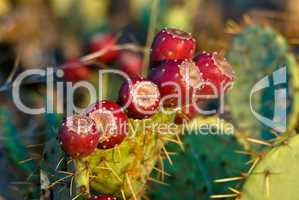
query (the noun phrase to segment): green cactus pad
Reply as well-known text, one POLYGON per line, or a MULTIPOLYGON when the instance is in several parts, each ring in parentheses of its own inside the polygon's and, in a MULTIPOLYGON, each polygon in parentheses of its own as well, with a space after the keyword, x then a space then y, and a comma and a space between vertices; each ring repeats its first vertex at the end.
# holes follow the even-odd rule
MULTIPOLYGON (((168 133, 166 129, 159 133, 162 130, 157 130, 156 127, 162 124, 167 125, 172 124, 174 116, 172 115, 167 115, 160 113, 149 119, 139 120, 130 119, 129 124, 129 135, 119 146, 108 150, 98 150, 83 161, 83 163, 87 163, 91 177, 93 177, 88 179, 92 189, 101 193, 107 193, 121 196, 121 191, 128 197, 134 196, 138 198, 144 193, 144 187, 155 164, 160 155, 162 149, 169 136, 163 135, 168 133)), ((79 177, 79 180, 85 181, 83 185, 87 184, 86 180, 79 177)), ((77 181, 77 186, 83 184, 79 181, 77 181)), ((77 160, 81 165, 82 165, 82 161, 77 160)))
MULTIPOLYGON (((68 175, 58 172, 63 169, 70 172, 74 171, 74 175, 73 189, 76 189, 72 197, 79 194, 86 197, 91 194, 112 194, 119 197, 133 198, 140 199, 146 189, 145 185, 148 180, 157 160, 161 157, 161 150, 170 138, 174 137, 178 130, 173 127, 174 114, 165 114, 159 113, 148 119, 140 120, 130 119, 128 128, 129 132, 125 140, 118 146, 111 149, 103 150, 98 149, 92 154, 86 158, 73 160, 75 169, 72 169, 72 164, 67 165, 67 160, 69 160, 61 151, 56 140, 49 141, 45 148, 46 159, 43 163, 42 169, 47 173, 51 183, 52 183, 68 175), (65 156, 64 162, 61 162, 60 166, 55 170, 59 161, 65 156), (55 178, 52 178, 54 173, 55 178)), ((71 176, 63 181, 69 184, 55 184, 59 188, 54 190, 53 196, 57 199, 62 198, 69 198, 69 192, 65 195, 61 191, 70 191, 71 176), (63 189, 62 186, 64 186, 69 189, 63 189)))
POLYGON ((275 32, 272 28, 259 25, 252 25, 247 27, 236 36, 233 39, 228 52, 228 60, 233 66, 236 73, 235 86, 228 94, 228 101, 233 118, 240 129, 248 132, 255 137, 262 137, 269 138, 271 129, 259 122, 251 111, 249 98, 251 90, 257 82, 266 76, 269 76, 270 86, 253 94, 252 103, 253 109, 259 114, 269 119, 273 119, 274 104, 274 93, 279 86, 273 86, 273 72, 285 66, 287 67, 287 83, 282 87, 287 87, 287 128, 292 129, 295 127, 299 109, 297 104, 298 100, 298 94, 297 89, 299 88, 298 71, 294 56, 288 52, 288 46, 286 41, 282 36, 275 32))
POLYGON ((165 182, 167 186, 163 185, 153 184, 150 192, 150 199, 177 200, 185 199, 188 200, 199 199, 204 200, 209 199, 209 196, 214 194, 223 192, 227 190, 227 187, 222 184, 217 184, 213 182, 216 179, 232 176, 246 169, 245 163, 249 159, 235 152, 237 150, 243 149, 243 145, 239 143, 237 138, 235 137, 237 133, 231 129, 232 125, 215 117, 211 117, 207 118, 199 118, 191 123, 197 123, 197 126, 191 126, 187 127, 185 134, 182 139, 186 151, 181 151, 177 145, 168 144, 168 149, 172 152, 178 152, 178 154, 173 156, 173 167, 167 162, 165 162, 165 171, 171 175, 169 177, 165 176, 165 182))
POLYGON ((240 197, 241 200, 282 200, 280 199, 289 200, 298 199, 298 191, 297 187, 299 183, 299 172, 298 168, 299 156, 299 136, 294 136, 279 146, 272 149, 268 152, 256 166, 252 172, 247 179, 243 187, 240 197))
POLYGON ((16 125, 14 123, 11 112, 6 108, 0 108, 0 132, 4 135, 0 135, 3 137, 3 143, 6 150, 11 161, 18 167, 23 170, 27 173, 31 173, 33 169, 36 169, 36 163, 32 160, 30 160, 30 155, 28 150, 25 145, 25 144, 22 143, 21 136, 17 131, 16 125), (28 160, 28 162, 22 162, 25 161, 28 160))

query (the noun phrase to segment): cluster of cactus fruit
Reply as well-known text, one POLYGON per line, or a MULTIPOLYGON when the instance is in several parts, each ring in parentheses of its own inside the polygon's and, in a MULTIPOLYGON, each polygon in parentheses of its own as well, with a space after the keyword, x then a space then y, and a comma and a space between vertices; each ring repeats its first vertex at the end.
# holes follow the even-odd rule
POLYGON ((234 78, 232 68, 224 58, 216 53, 208 53, 204 52, 194 57, 196 42, 192 35, 178 29, 162 29, 156 36, 152 44, 150 65, 152 70, 148 78, 129 74, 132 79, 126 80, 120 89, 118 103, 108 100, 99 101, 88 107, 84 113, 76 114, 67 117, 60 126, 58 133, 58 141, 61 147, 72 162, 72 166, 60 163, 56 166, 57 170, 73 170, 73 172, 65 172, 68 176, 57 180, 50 184, 51 189, 57 183, 64 182, 72 176, 70 192, 74 189, 76 198, 93 199, 139 199, 145 194, 147 181, 159 181, 150 177, 151 173, 155 170, 164 175, 164 170, 155 166, 159 160, 161 165, 165 157, 171 162, 170 156, 165 146, 169 141, 181 144, 180 137, 180 128, 167 129, 156 128, 161 124, 166 125, 179 124, 192 120, 197 114, 196 103, 208 100, 203 98, 200 99, 196 96, 210 95, 214 92, 224 92, 232 83, 234 78))

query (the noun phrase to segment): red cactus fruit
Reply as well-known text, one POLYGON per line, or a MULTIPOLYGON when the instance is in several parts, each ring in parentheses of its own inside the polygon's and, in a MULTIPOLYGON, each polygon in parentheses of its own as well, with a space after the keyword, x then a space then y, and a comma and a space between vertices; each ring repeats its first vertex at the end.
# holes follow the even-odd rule
POLYGON ((232 85, 234 77, 234 73, 232 68, 230 64, 226 61, 226 59, 215 52, 213 53, 207 53, 203 52, 205 53, 200 54, 194 58, 194 62, 195 61, 198 68, 202 74, 202 78, 206 83, 199 93, 205 95, 210 95, 218 94, 218 96, 220 92, 225 92, 232 85))
POLYGON ((201 87, 202 79, 201 75, 197 67, 193 61, 189 60, 181 60, 179 61, 172 61, 166 62, 157 68, 154 69, 150 75, 149 78, 151 81, 158 85, 163 103, 166 107, 173 107, 178 105, 180 106, 188 104, 191 102, 194 89, 201 87))
POLYGON ((94 120, 96 124, 98 130, 100 134, 98 148, 103 149, 107 149, 112 148, 116 145, 120 144, 123 141, 127 134, 127 127, 128 119, 126 114, 122 111, 120 106, 114 102, 104 100, 106 101, 97 102, 89 108, 87 112, 87 116, 94 120))
POLYGON ((67 61, 62 67, 64 74, 64 79, 68 81, 75 82, 83 80, 89 79, 91 72, 89 68, 77 59, 74 59, 67 61))
POLYGON ((90 200, 117 200, 117 198, 109 195, 98 195, 100 196, 95 196, 88 199, 90 200))
POLYGON ((163 29, 159 32, 157 34, 154 39, 151 49, 151 62, 154 63, 158 63, 162 61, 171 60, 175 60, 192 59, 196 46, 196 42, 192 35, 183 31, 177 29, 173 29, 169 28, 170 29, 163 29))
POLYGON ((141 75, 143 65, 141 56, 138 54, 134 52, 130 51, 121 51, 118 56, 117 61, 121 70, 126 73, 131 77, 136 77, 140 75, 141 75))
POLYGON ((61 146, 63 150, 73 158, 78 158, 87 156, 93 152, 96 149, 99 142, 99 132, 97 131, 95 122, 91 119, 85 116, 79 115, 75 115, 67 118, 62 124, 59 130, 58 137, 61 146))
POLYGON ((159 107, 160 99, 160 94, 159 89, 156 84, 150 81, 140 78, 133 78, 132 81, 132 85, 130 85, 128 81, 123 84, 120 90, 119 98, 120 104, 124 105, 128 104, 128 115, 134 118, 138 118, 140 119, 149 117, 156 113, 159 107))
POLYGON ((96 35, 91 39, 90 44, 90 49, 93 53, 94 52, 102 50, 105 51, 103 55, 102 55, 97 59, 101 62, 106 63, 114 60, 117 58, 118 52, 119 51, 115 50, 115 47, 117 43, 117 38, 114 36, 110 34, 98 34, 100 35, 96 35))

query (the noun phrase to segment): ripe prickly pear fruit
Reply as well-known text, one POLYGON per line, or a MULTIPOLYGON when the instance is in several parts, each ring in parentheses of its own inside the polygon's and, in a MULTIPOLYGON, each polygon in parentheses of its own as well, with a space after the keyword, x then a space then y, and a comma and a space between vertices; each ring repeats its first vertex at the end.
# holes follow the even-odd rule
POLYGON ((121 70, 126 73, 131 77, 136 77, 140 76, 143 68, 143 64, 142 59, 140 55, 134 52, 130 51, 121 51, 117 59, 117 62, 121 70))
POLYGON ((127 104, 128 115, 131 117, 140 119, 147 118, 153 115, 158 111, 160 103, 160 93, 158 88, 157 85, 150 81, 146 80, 142 78, 133 78, 131 85, 128 81, 123 84, 120 90, 119 98, 122 105, 126 105, 127 104))
POLYGON ((100 135, 99 141, 98 148, 103 149, 107 149, 112 148, 116 145, 118 145, 123 141, 126 136, 127 132, 127 127, 128 119, 126 114, 122 111, 120 106, 114 102, 104 100, 106 101, 97 102, 89 108, 87 112, 87 116, 94 120, 100 135))
POLYGON ((65 80, 73 82, 77 82, 83 80, 89 79, 90 75, 91 77, 91 72, 89 68, 78 60, 74 59, 66 62, 62 67, 63 67, 64 77, 65 80))
POLYGON ((98 144, 99 140, 99 134, 96 128, 95 122, 91 119, 85 116, 79 115, 75 115, 66 119, 62 124, 59 130, 59 134, 58 136, 62 149, 73 158, 78 158, 87 156, 94 152, 98 144))
POLYGON ((203 87, 203 88, 200 89, 200 93, 206 95, 211 94, 215 94, 216 91, 218 95, 221 92, 225 92, 232 84, 234 77, 234 73, 231 65, 227 62, 225 58, 220 55, 216 52, 212 53, 206 53, 204 52, 195 57, 194 60, 195 61, 198 68, 202 75, 202 77, 205 83, 203 87))
POLYGON ((200 72, 198 68, 193 61, 189 60, 179 60, 177 61, 171 61, 163 63, 162 65, 153 70, 149 77, 150 80, 156 84, 157 84, 160 90, 161 98, 164 97, 163 104, 168 107, 173 107, 178 105, 180 106, 185 105, 190 103, 192 99, 194 89, 202 87, 203 80, 200 72))
POLYGON ((158 33, 156 35, 152 44, 151 51, 151 62, 154 63, 158 63, 163 61, 172 60, 177 60, 190 59, 192 58, 195 51, 196 46, 196 42, 192 35, 186 32, 176 29, 168 28, 170 29, 163 29, 158 33))

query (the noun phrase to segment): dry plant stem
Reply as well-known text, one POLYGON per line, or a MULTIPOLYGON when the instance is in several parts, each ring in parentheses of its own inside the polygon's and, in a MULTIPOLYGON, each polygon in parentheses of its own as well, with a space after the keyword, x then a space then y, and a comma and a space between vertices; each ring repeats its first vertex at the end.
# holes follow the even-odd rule
MULTIPOLYGON (((151 10, 150 22, 148 32, 147 34, 146 49, 150 49, 150 47, 154 37, 156 25, 157 24, 157 20, 159 11, 159 6, 158 8, 159 2, 161 0, 153 0, 151 10)), ((142 74, 145 76, 147 75, 149 66, 150 55, 150 51, 145 51, 143 63, 143 70, 142 74)))
POLYGON ((108 98, 109 90, 109 76, 110 75, 107 74, 103 75, 103 84, 102 86, 103 90, 102 99, 101 96, 99 100, 103 100, 108 98))
POLYGON ((84 63, 97 58, 103 55, 108 51, 115 50, 113 51, 125 50, 129 50, 137 52, 145 52, 145 49, 143 48, 130 43, 127 44, 119 45, 112 48, 106 48, 95 52, 87 55, 80 58, 80 61, 84 63))

